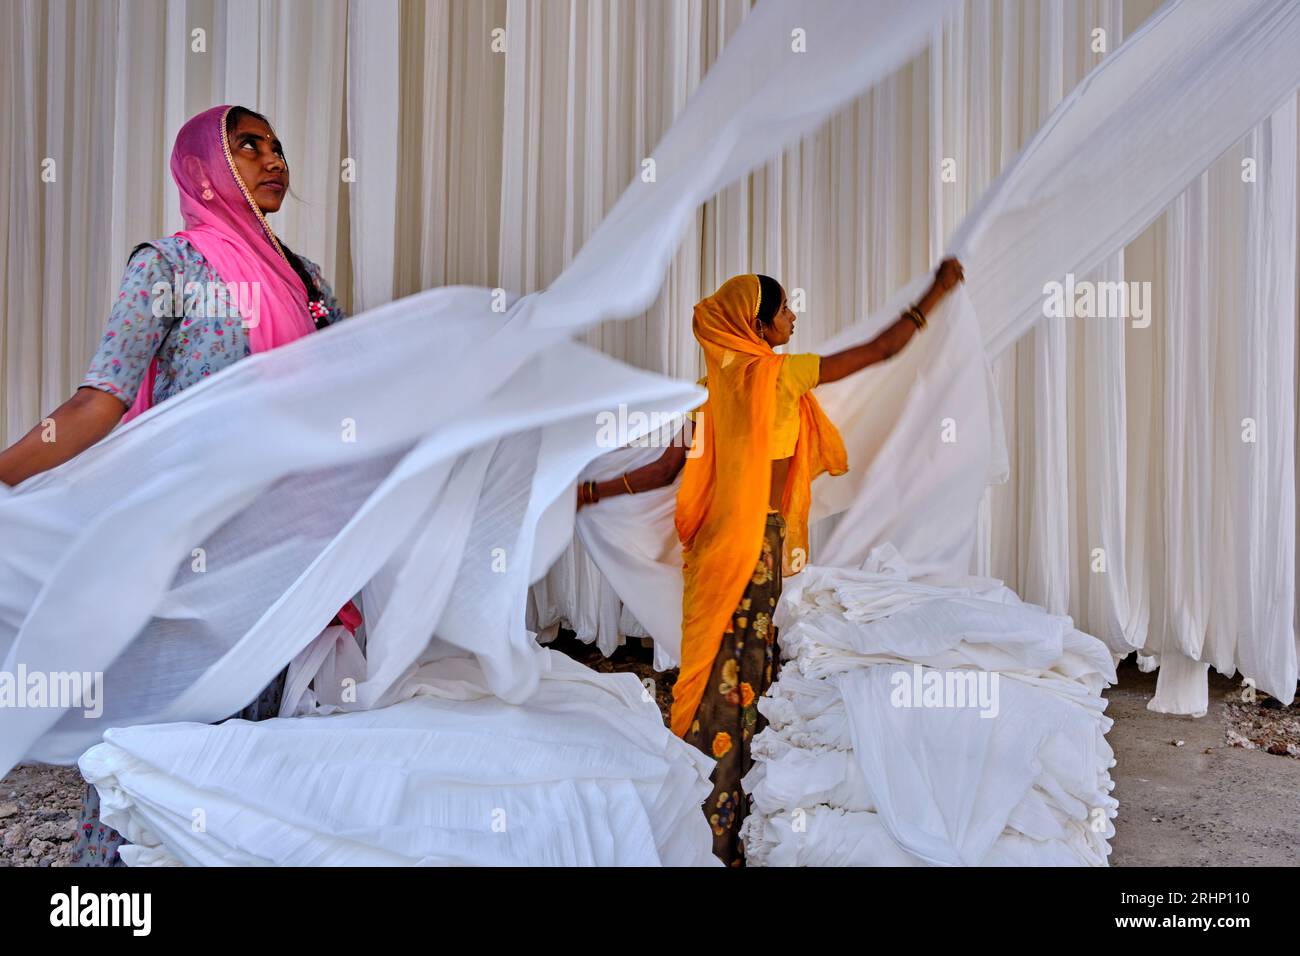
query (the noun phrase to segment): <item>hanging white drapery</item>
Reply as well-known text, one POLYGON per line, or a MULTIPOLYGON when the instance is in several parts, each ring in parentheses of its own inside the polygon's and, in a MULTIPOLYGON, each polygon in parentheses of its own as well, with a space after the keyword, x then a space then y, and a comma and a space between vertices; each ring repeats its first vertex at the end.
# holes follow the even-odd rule
MULTIPOLYGON (((344 63, 370 48, 349 41, 349 4, 316 4, 291 14, 273 3, 233 2, 212 4, 9 5, 11 54, 0 72, 9 91, 6 224, 4 404, 6 434, 14 438, 68 394, 95 344, 126 252, 136 241, 174 229, 165 161, 172 132, 187 115, 220 99, 244 101, 267 112, 285 137, 302 206, 290 201, 276 226, 295 248, 319 261, 345 299, 351 295, 352 257, 366 264, 389 243, 386 225, 366 234, 367 249, 356 253, 340 201, 366 205, 393 163, 398 202, 392 284, 399 294, 444 281, 506 286, 495 260, 511 245, 543 285, 599 221, 598 203, 611 201, 747 11, 747 4, 635 4, 613 14, 586 3, 566 9, 562 81, 537 89, 527 82, 547 28, 521 4, 402 4, 403 25, 423 17, 419 38, 402 30, 397 58, 380 65, 401 71, 400 103, 425 107, 402 110, 399 149, 359 163, 356 183, 340 183, 339 164, 346 150, 344 63), (616 147, 613 167, 590 149, 555 166, 539 151, 514 174, 521 181, 564 167, 565 187, 531 193, 537 203, 566 199, 517 244, 505 239, 503 217, 524 215, 525 193, 507 206, 488 184, 501 168, 507 115, 536 126, 543 114, 616 147), (611 82, 607 101, 585 87, 616 62, 593 47, 612 41, 634 78, 611 82), (61 161, 55 190, 30 175, 46 151, 61 161), (85 281, 35 283, 54 260, 85 281), (509 25, 504 54, 492 51, 491 30, 509 25), (196 27, 206 29, 207 52, 193 51, 196 27), (419 55, 419 82, 406 69, 419 55)), ((925 266, 985 178, 1008 161, 1036 124, 1002 121, 1023 106, 1009 72, 988 96, 978 95, 985 63, 1010 71, 1011 53, 1043 44, 1041 22, 1064 12, 1061 35, 1085 37, 1089 19, 1110 27, 1109 50, 1120 40, 1115 4, 967 4, 939 36, 949 56, 923 55, 833 120, 831 126, 692 215, 666 286, 634 334, 614 324, 586 334, 634 364, 693 379, 696 348, 683 319, 701 291, 731 272, 762 268, 807 291, 811 312, 801 320, 797 349, 813 348, 925 266), (913 156, 943 157, 959 123, 973 143, 956 151, 957 183, 941 185, 913 156), (931 133, 923 104, 946 103, 931 133), (850 211, 826 198, 834 191, 858 197, 850 211), (985 115, 997 147, 984 163, 985 115), (997 43, 997 58, 977 55, 985 36, 997 43), (854 193, 865 164, 870 186, 854 193), (953 96, 965 84, 970 100, 953 96)), ((1034 553, 1068 569, 1068 611, 1115 647, 1148 646, 1143 624, 1149 612, 1174 608, 1160 570, 1163 524, 1149 523, 1140 489, 1166 466, 1149 453, 1164 446, 1159 418, 1147 441, 1139 417, 1128 422, 1126 514, 1109 516, 1111 532, 1093 542, 1076 515, 1080 500, 1098 503, 1086 516, 1117 507, 1118 460, 1102 469, 1075 459, 1069 492, 1071 543, 1053 546, 995 504, 1008 488, 994 488, 989 560, 981 568, 1004 577, 1030 599, 1045 602, 1024 565, 1034 553), (1098 546, 1109 558, 1106 578, 1084 569, 1098 546), (1127 561, 1125 589, 1116 565, 1121 549, 1127 561)), ((1076 394, 1070 432, 1095 430, 1099 447, 1118 455, 1116 410, 1104 420, 1076 394)), ((391 102, 358 81, 351 87, 357 128, 393 112, 391 102)), ((1070 348, 1067 365, 1097 373, 1099 389, 1119 373, 1070 348)), ((1127 368, 1126 407, 1139 408, 1148 379, 1127 368)), ((1269 282, 1285 290, 1286 253, 1269 260, 1269 282)), ((1115 357, 1113 326, 1079 323, 1085 336, 1107 335, 1115 357)), ((1270 362, 1286 352, 1262 344, 1250 362, 1270 362)), ((1020 420, 1019 404, 1001 393, 1009 424, 1020 420)), ((1269 475, 1288 457, 1272 440, 1269 475)), ((1283 618, 1290 586, 1267 606, 1283 618)), ((1261 77, 1254 95, 1267 96, 1277 77, 1261 77)), ((1130 329, 1125 349, 1145 355, 1130 329)), ((1009 435, 1013 465, 1019 450, 1014 427, 1009 435)), ((1261 33, 1277 24, 1261 15, 1261 33)))
MULTIPOLYGON (((958 253, 969 245, 983 280, 968 285, 993 347, 1013 329, 1024 329, 1043 304, 1033 276, 1064 276, 1072 269, 1080 279, 1136 236, 1162 206, 1176 199, 1185 172, 1206 167, 1268 108, 1294 88, 1294 71, 1263 66, 1279 62, 1296 13, 1284 3, 1261 9, 1249 20, 1244 12, 1170 4, 1143 27, 1148 35, 1168 17, 1182 37, 1179 45, 1165 40, 1176 31, 1166 24, 1155 40, 1132 45, 1122 64, 1094 74, 1069 96, 1068 122, 1050 122, 983 200, 953 244, 958 253), (1252 63, 1235 84, 1217 82, 1214 68, 1226 51, 1252 63), (1115 102, 1126 103, 1143 135, 1127 139, 1111 124, 1115 102), (1165 125, 1153 137, 1154 118, 1168 102, 1178 102, 1176 128, 1165 125), (1028 227, 1030 208, 1051 211, 1038 231, 1028 227), (1130 182, 1136 193, 1127 199, 1112 184, 1130 182), (1079 148, 1081 143, 1097 144, 1097 153, 1079 148), (1242 17, 1225 30, 1224 18, 1242 17), (1006 202, 1013 191, 1026 198, 1006 202)), ((1090 541, 1077 540, 1072 551, 1065 521, 1067 458, 1063 330, 1049 331, 1033 367, 1043 400, 1055 408, 1050 418, 1035 419, 1035 432, 1049 430, 1051 467, 1039 476, 1051 493, 1037 513, 1051 520, 1020 529, 1038 548, 1039 560, 1030 564, 1030 581, 1040 590, 1050 580, 1053 604, 1069 601, 1074 562, 1102 560, 1103 573, 1116 573, 1090 541)), ((1121 599, 1129 583, 1111 593, 1107 614, 1115 629, 1103 632, 1117 650, 1146 645, 1141 596, 1132 610, 1121 599)), ((1270 643, 1269 678, 1250 673, 1285 700, 1294 693, 1295 656, 1291 637, 1258 637, 1270 643)), ((865 501, 842 489, 854 488, 853 473, 845 479, 817 484, 815 499, 865 501)), ((819 559, 841 564, 864 557, 859 545, 875 539, 865 533, 851 550, 824 549, 819 559)), ((1118 516, 1109 517, 1111 547, 1129 566, 1142 551, 1120 546, 1118 516)), ((1120 424, 1116 408, 1100 434, 1115 437, 1120 424)), ((1150 532, 1144 523, 1127 514, 1135 539, 1150 532)), ((843 334, 819 347, 825 351, 849 343, 852 337, 843 334)), ((1271 261, 1283 276, 1295 265, 1281 257, 1271 261)), ((898 509, 897 497, 875 505, 886 512, 898 509)), ((1108 472, 1112 488, 1120 478, 1117 459, 1108 472)), ((831 405, 840 385, 822 389, 831 405)), ((873 324, 865 321, 853 335, 866 336, 873 324)), ((855 415, 844 411, 839 420, 857 423, 855 415)), ((1205 568, 1206 555, 1189 557, 1205 568)), ((1028 598, 1045 599, 1027 587, 1028 598)))
MULTIPOLYGON (((630 771, 603 770, 593 753, 582 780, 640 821, 642 838, 631 856, 594 853, 581 862, 700 862, 708 849, 698 808, 706 760, 670 734, 631 677, 594 675, 538 648, 522 625, 527 586, 554 560, 572 533, 572 484, 581 465, 596 455, 595 412, 621 403, 647 413, 678 413, 700 399, 692 385, 631 370, 569 340, 573 332, 600 319, 633 314, 649 305, 693 206, 761 159, 755 141, 778 149, 915 52, 940 5, 898 2, 879 37, 859 46, 865 10, 848 2, 827 3, 809 23, 838 57, 794 60, 768 38, 789 35, 792 7, 763 6, 729 60, 657 149, 666 196, 633 190, 601 228, 613 238, 590 244, 550 289, 494 309, 494 290, 448 287, 393 302, 285 347, 248 358, 139 417, 66 465, 0 492, 0 529, 21 547, 0 556, 0 618, 6 663, 46 673, 78 668, 107 669, 107 725, 210 721, 231 712, 309 643, 344 599, 362 588, 367 630, 367 674, 356 685, 356 708, 395 717, 383 707, 410 695, 460 699, 492 695, 518 708, 506 733, 529 737, 532 716, 546 720, 547 684, 570 680, 594 686, 575 722, 603 720, 648 763, 648 786, 628 789, 630 771), (163 527, 143 516, 161 509, 177 515, 163 527), (92 561, 98 570, 84 588, 72 583, 92 561), (208 439, 198 451, 177 436, 196 432, 208 439), (787 91, 785 111, 771 109, 777 89, 787 91), (202 573, 190 561, 196 546, 207 556, 202 573)), ((3 711, 0 764, 26 756, 67 761, 106 725, 87 725, 73 706, 3 711)), ((343 733, 329 765, 360 791, 369 743, 343 733)), ((128 784, 125 756, 112 773, 96 761, 116 748, 112 731, 86 767, 115 799, 128 784)), ((271 758, 256 760, 227 733, 259 777, 241 782, 241 797, 275 799, 271 758)), ((456 744, 456 782, 494 773, 471 739, 456 744)), ((596 839, 588 829, 525 845, 513 859, 538 863, 557 841, 596 839)), ((427 736, 456 715, 435 708, 418 712, 427 736)), ((526 739, 538 764, 563 741, 526 739)), ((286 741, 268 722, 255 737, 274 747, 286 741)), ((155 726, 128 736, 158 742, 171 732, 155 726)), ((526 801, 546 783, 537 779, 510 799, 526 801)), ((187 773, 172 762, 162 782, 170 786, 187 773)), ((422 787, 417 798, 428 808, 438 788, 422 787)), ((497 797, 490 788, 474 800, 480 809, 497 797)), ((406 747, 403 758, 417 763, 425 750, 406 747)), ((248 820, 253 808, 241 807, 230 818, 248 820)), ((593 809, 577 821, 599 822, 593 809)))

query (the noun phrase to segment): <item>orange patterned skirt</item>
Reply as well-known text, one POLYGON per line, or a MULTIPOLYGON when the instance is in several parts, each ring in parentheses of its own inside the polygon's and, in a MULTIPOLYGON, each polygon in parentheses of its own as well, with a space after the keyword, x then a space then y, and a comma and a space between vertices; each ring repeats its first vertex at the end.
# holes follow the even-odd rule
POLYGON ((758 712, 757 701, 773 682, 780 664, 776 648, 776 629, 771 620, 781 593, 781 559, 785 529, 784 518, 777 512, 769 512, 761 554, 752 577, 732 617, 730 631, 724 635, 709 678, 709 682, 685 740, 718 760, 711 779, 715 787, 702 807, 714 834, 713 851, 728 866, 743 866, 744 856, 737 832, 749 809, 749 800, 740 783, 751 767, 750 741, 767 723, 758 712))

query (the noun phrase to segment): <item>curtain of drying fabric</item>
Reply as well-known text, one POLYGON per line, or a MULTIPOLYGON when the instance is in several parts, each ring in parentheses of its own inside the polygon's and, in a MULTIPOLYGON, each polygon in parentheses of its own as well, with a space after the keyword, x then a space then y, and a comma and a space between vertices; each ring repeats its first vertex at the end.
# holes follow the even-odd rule
MULTIPOLYGON (((1195 713, 1205 710, 1205 669, 1191 659, 1252 673, 1294 670, 1291 629, 1294 599, 1289 583, 1294 573, 1294 536, 1279 541, 1276 523, 1264 528, 1261 514, 1272 511, 1289 530, 1293 523, 1294 298, 1274 291, 1295 289, 1295 224, 1285 212, 1275 219, 1258 210, 1294 208, 1295 171, 1294 102, 1294 98, 1200 176, 1162 219, 1125 252, 1131 263, 1112 256, 1088 279, 1139 282, 1144 319, 1089 318, 1039 325, 999 362, 1013 468, 1009 486, 994 490, 994 567, 1028 598, 1073 615, 1121 653, 1135 646, 1165 656, 1155 708, 1195 713), (1254 329, 1281 321, 1285 329, 1270 325, 1271 345, 1254 329), (1252 568, 1263 583, 1242 581, 1242 566, 1252 568), (1136 377, 1125 372, 1128 359, 1136 359, 1136 377), (1254 410, 1268 406, 1265 423, 1254 410)), ((1276 92, 1258 87, 1257 96, 1269 103, 1276 92)))
POLYGON ((1157 606, 1147 647, 1161 665, 1154 710, 1203 712, 1207 705, 1204 676, 1207 665, 1224 672, 1261 673, 1291 641, 1294 612, 1295 478, 1294 452, 1296 221, 1296 100, 1294 96, 1194 182, 1167 214, 1162 235, 1165 267, 1158 275, 1157 320, 1162 320, 1154 351, 1163 379, 1163 441, 1151 446, 1150 467, 1160 469, 1166 491, 1155 519, 1163 526, 1164 572, 1168 599, 1157 606))
MULTIPOLYGON (((634 175, 654 175, 643 163, 751 5, 748 0, 549 4, 499 0, 474 5, 403 0, 401 63, 401 124, 398 149, 388 159, 398 173, 399 196, 421 195, 421 202, 399 202, 395 279, 398 295, 447 282, 474 282, 518 292, 535 291, 553 280, 581 247, 634 175)), ((687 314, 701 295, 701 277, 712 254, 701 246, 715 243, 725 249, 751 240, 748 219, 732 215, 719 225, 714 204, 727 208, 749 192, 744 185, 727 191, 698 214, 656 303, 646 315, 630 321, 607 323, 584 334, 589 343, 643 367, 693 378, 698 365, 697 345, 676 317, 687 314), (713 223, 705 239, 702 222, 713 223)), ((353 113, 369 115, 382 105, 353 91, 353 113)), ((352 50, 357 55, 380 56, 379 67, 392 67, 386 55, 352 50)))
MULTIPOLYGON (((1068 613, 1103 636, 1126 631, 1128 615, 1128 568, 1124 546, 1126 444, 1124 440, 1123 327, 1118 321, 1046 321, 1005 352, 994 364, 1001 402, 1006 413, 1010 470, 1008 482, 991 488, 986 503, 989 515, 976 567, 1003 578, 1032 599, 1057 613, 1068 613), (1105 567, 1105 574, 1093 574, 1092 567, 1105 567)), ((996 165, 999 170, 1015 155, 1059 101, 1085 74, 1123 40, 1122 4, 1115 0, 1091 0, 1080 4, 1004 5, 998 114, 1000 126, 996 165), (1017 105, 1016 92, 1023 87, 1023 99, 1017 105)), ((1115 253, 1092 274, 1078 278, 1099 283, 1123 279, 1124 253, 1115 253)))
MULTIPOLYGON (((1013 468, 1008 483, 990 489, 974 569, 1004 578, 1029 599, 1071 616, 1122 653, 1137 647, 1158 653, 1166 627, 1186 631, 1185 647, 1198 653, 1207 627, 1225 669, 1243 661, 1228 649, 1248 627, 1230 622, 1250 602, 1265 606, 1236 583, 1239 567, 1261 567, 1259 528, 1248 542, 1232 529, 1270 502, 1287 526, 1295 491, 1285 447, 1270 439, 1266 477, 1205 485, 1196 475, 1217 473, 1208 444, 1197 445, 1196 464, 1174 476, 1164 443, 1187 438, 1164 421, 1166 410, 1202 408, 1201 420, 1222 428, 1229 380, 1167 378, 1172 355, 1151 351, 1149 337, 1189 338, 1204 349, 1209 332, 1237 327, 1246 297, 1294 285, 1294 247, 1245 264, 1240 250, 1254 232, 1213 230, 1199 255, 1218 265, 1186 271, 1202 284, 1178 294, 1195 297, 1213 328, 1195 331, 1195 318, 1176 331, 1163 303, 1170 293, 1162 264, 1168 251, 1153 259, 1146 245, 1173 241, 1163 220, 1134 242, 1135 249, 1109 254, 1079 282, 1141 284, 1146 320, 1097 317, 1044 323, 1002 353, 995 365, 1013 468), (1166 570, 1169 497, 1159 489, 1184 487, 1219 509, 1216 533, 1177 535, 1183 557, 1166 570), (1214 592, 1215 617, 1198 626, 1194 617, 1214 592), (1190 403, 1179 398, 1178 387, 1199 389, 1190 403), (1143 371, 1143 358, 1158 359, 1158 368, 1143 371), (1190 568, 1200 579, 1179 579, 1190 568)), ((771 272, 806 292, 809 306, 792 349, 813 348, 934 257, 974 198, 1034 134, 1057 102, 1157 8, 1155 2, 1047 2, 962 5, 935 38, 933 56, 920 58, 751 179, 747 190, 735 186, 707 205, 699 288, 747 268, 771 272)), ((1267 365, 1269 387, 1294 380, 1291 361, 1256 335, 1234 361, 1267 365)), ((1261 208, 1288 208, 1267 198, 1273 182, 1289 180, 1289 166, 1274 159, 1252 194, 1261 208)), ((1266 614, 1289 620, 1290 589, 1273 589, 1266 614)), ((1271 321, 1294 322, 1295 305, 1270 294, 1271 321)), ((1270 543, 1280 578, 1289 578, 1294 564, 1275 535, 1270 543)), ((615 354, 655 368, 655 355, 626 347, 615 354)), ((690 376, 690 342, 684 357, 664 370, 690 376)), ((1273 244, 1295 232, 1270 221, 1273 244)), ((1238 174, 1239 158, 1225 157, 1219 165, 1238 174)), ((1275 415, 1271 426, 1279 437, 1290 425, 1275 415)), ((1224 200, 1240 205, 1246 194, 1239 189, 1224 200)), ((1293 136, 1274 151, 1296 150, 1293 136)))
MULTIPOLYGON (((13 440, 70 393, 95 346, 129 248, 180 227, 166 164, 173 132, 187 116, 219 100, 247 103, 270 115, 287 147, 297 196, 274 221, 289 245, 320 262, 345 303, 365 307, 436 284, 470 283, 522 293, 545 287, 575 254, 648 155, 751 7, 749 0, 532 3, 524 0, 277 3, 270 0, 148 0, 86 4, 24 0, 5 6, 0 208, 0 440, 13 440), (47 156, 55 180, 41 180, 47 156)), ((1210 232, 1190 260, 1191 197, 1083 279, 1150 282, 1150 327, 1097 318, 1044 323, 994 362, 1006 423, 1011 476, 987 494, 974 566, 1099 635, 1114 649, 1208 651, 1223 665, 1245 657, 1243 634, 1288 627, 1294 600, 1294 519, 1293 424, 1278 414, 1278 395, 1294 398, 1294 355, 1280 343, 1295 319, 1295 227, 1277 214, 1294 188, 1295 108, 1284 107, 1209 175, 1209 217, 1235 226, 1210 232), (1213 359, 1213 379, 1178 378, 1174 361, 1213 359), (1202 300, 1173 279, 1184 274, 1204 282, 1202 300), (1258 174, 1246 189, 1239 161, 1251 154, 1258 174), (1243 418, 1255 421, 1255 442, 1240 439, 1243 418), (1193 433, 1174 427, 1198 408, 1193 433), (1194 524, 1212 501, 1211 527, 1194 524)), ((892 291, 934 261, 963 215, 1081 78, 1157 9, 1157 0, 969 0, 957 7, 924 53, 781 156, 707 202, 693 218, 658 299, 643 316, 584 332, 589 343, 643 368, 694 379, 701 368, 688 320, 695 300, 734 272, 767 271, 802 293, 804 311, 791 349, 807 351, 883 303, 892 291)))
MULTIPOLYGON (((393 270, 396 295, 448 282, 475 282, 523 293, 545 287, 571 259, 633 176, 654 175, 645 165, 652 148, 749 10, 750 0, 549 4, 499 0, 475 5, 402 1, 398 69, 389 47, 350 47, 350 62, 400 71, 398 144, 382 158, 397 174, 397 234, 393 270)), ((862 315, 928 262, 926 174, 909 156, 928 149, 928 58, 922 56, 832 119, 826 128, 705 204, 689 228, 659 298, 642 318, 603 325, 585 335, 590 343, 637 365, 687 378, 699 374, 698 348, 689 331, 690 310, 703 293, 738 271, 763 268, 805 292, 806 316, 793 347, 810 347, 862 315)), ((384 99, 352 84, 349 104, 353 127, 384 108, 384 99)), ((382 222, 363 243, 354 231, 353 250, 386 238, 382 222)), ((385 263, 367 267, 387 277, 385 263)), ((365 253, 354 252, 358 273, 365 253)), ((362 190, 354 188, 354 216, 362 190)))

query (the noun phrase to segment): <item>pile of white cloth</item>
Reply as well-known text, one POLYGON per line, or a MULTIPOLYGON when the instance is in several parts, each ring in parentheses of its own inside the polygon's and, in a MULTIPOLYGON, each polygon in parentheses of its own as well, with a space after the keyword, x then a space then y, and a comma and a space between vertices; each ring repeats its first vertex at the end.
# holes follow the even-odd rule
POLYGON ((1105 865, 1117 807, 1109 774, 1115 759, 1104 735, 1111 725, 1100 691, 1115 679, 1111 654, 1100 641, 1073 628, 1071 620, 1022 602, 998 581, 973 577, 943 585, 911 579, 898 552, 883 548, 875 552, 867 570, 853 571, 812 566, 790 581, 776 612, 784 669, 758 708, 770 724, 752 740, 755 765, 744 781, 754 806, 742 829, 749 864, 761 865, 1105 865))
POLYGON ((632 675, 600 675, 552 651, 546 678, 525 705, 510 705, 488 691, 480 669, 470 658, 451 659, 417 670, 405 684, 405 699, 385 708, 326 716, 279 718, 258 723, 236 720, 213 726, 191 722, 110 730, 78 763, 101 796, 102 818, 133 843, 119 851, 129 865, 263 865, 330 866, 416 865, 673 866, 721 865, 711 854, 708 826, 698 807, 709 792, 712 761, 665 730, 657 707, 632 675))

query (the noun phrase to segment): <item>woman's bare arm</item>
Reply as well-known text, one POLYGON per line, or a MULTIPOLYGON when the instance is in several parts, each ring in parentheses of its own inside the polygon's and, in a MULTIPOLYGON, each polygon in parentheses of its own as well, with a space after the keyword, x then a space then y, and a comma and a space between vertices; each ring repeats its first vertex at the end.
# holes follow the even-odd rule
MULTIPOLYGON (((902 350, 918 330, 914 322, 904 315, 871 341, 822 358, 820 364, 819 384, 836 381, 868 366, 888 359, 902 350)), ((926 317, 963 277, 960 263, 953 259, 947 259, 940 264, 934 280, 916 306, 926 317)))
POLYGON ((11 486, 69 460, 107 435, 120 420, 127 410, 123 402, 112 395, 97 388, 83 387, 19 440, 0 453, 0 481, 11 486))
MULTIPOLYGON (((629 493, 638 493, 672 484, 686 461, 689 443, 689 435, 685 426, 659 458, 648 464, 628 472, 624 476, 596 483, 597 500, 629 493)), ((578 507, 591 502, 584 500, 582 486, 578 490, 578 507)))

